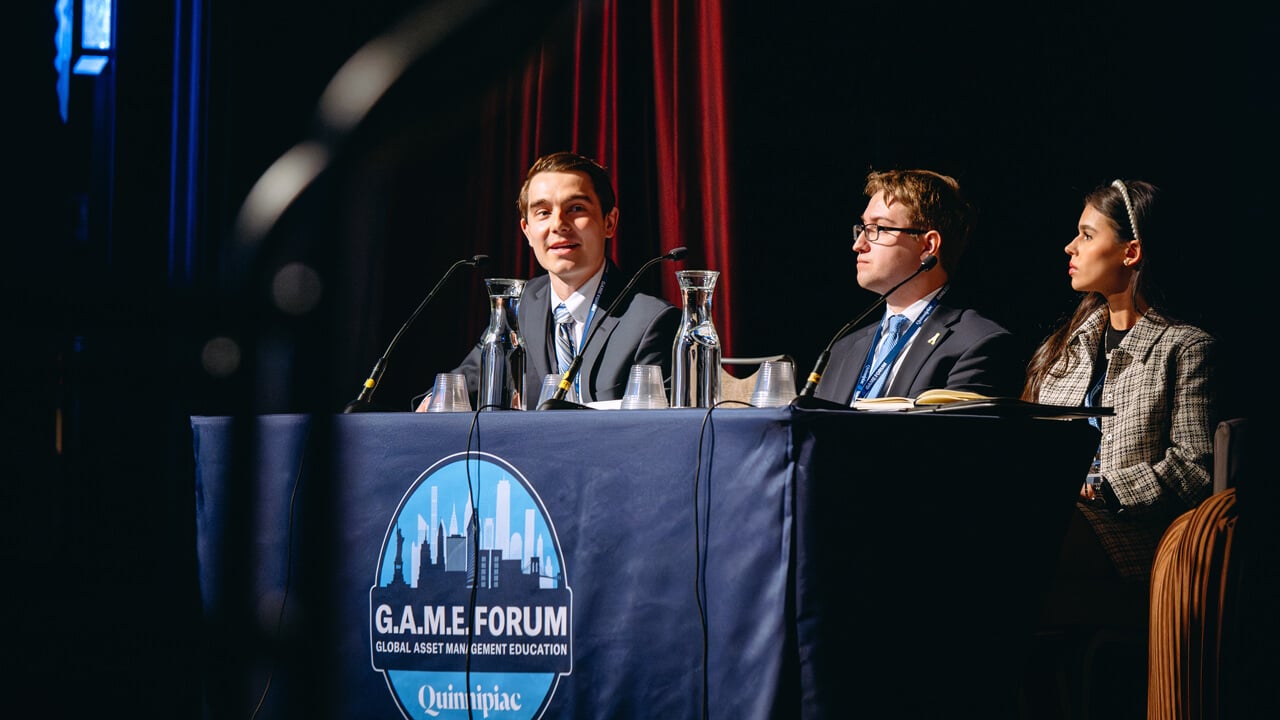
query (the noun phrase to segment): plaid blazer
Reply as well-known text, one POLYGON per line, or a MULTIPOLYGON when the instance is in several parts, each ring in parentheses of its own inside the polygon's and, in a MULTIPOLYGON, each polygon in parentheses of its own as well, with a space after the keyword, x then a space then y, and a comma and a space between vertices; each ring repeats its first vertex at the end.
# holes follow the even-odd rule
MULTIPOLYGON (((1176 516, 1197 505, 1211 493, 1212 442, 1215 418, 1212 379, 1214 339, 1202 329, 1189 325, 1171 325, 1154 309, 1138 321, 1111 354, 1099 405, 1113 407, 1116 415, 1101 418, 1100 469, 1121 508, 1115 512, 1082 503, 1078 504, 1123 577, 1149 580, 1156 547, 1164 531, 1176 516)), ((1089 317, 1068 341, 1065 354, 1044 379, 1038 399, 1042 404, 1083 405, 1109 314, 1103 307, 1089 317)))

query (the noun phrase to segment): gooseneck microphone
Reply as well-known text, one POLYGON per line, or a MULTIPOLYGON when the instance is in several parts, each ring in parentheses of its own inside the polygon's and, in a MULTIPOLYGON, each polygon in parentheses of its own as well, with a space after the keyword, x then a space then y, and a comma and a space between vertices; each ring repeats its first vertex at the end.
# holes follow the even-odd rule
POLYGON ((564 400, 565 395, 572 384, 581 367, 584 352, 591 340, 602 325, 605 318, 612 316, 613 312, 643 274, 652 266, 664 260, 680 260, 687 254, 688 248, 681 246, 648 261, 635 273, 627 284, 605 311, 598 322, 593 326, 563 375, 554 395, 540 404, 537 410, 556 409, 584 409, 588 406, 564 400))
POLYGON ((803 388, 792 403, 794 405, 812 405, 817 404, 812 396, 829 361, 832 348, 837 341, 843 337, 871 313, 877 309, 886 301, 887 297, 920 274, 929 270, 936 266, 938 259, 936 255, 928 255, 914 272, 881 295, 863 312, 842 327, 834 336, 820 355, 803 388))
POLYGON ((476 255, 468 259, 459 260, 451 266, 404 324, 400 328, 376 363, 369 376, 364 382, 357 397, 345 406, 343 413, 365 412, 372 409, 372 396, 386 369, 387 359, 405 332, 436 294, 443 284, 459 267, 464 265, 475 267, 485 264, 488 260, 488 255, 476 255))

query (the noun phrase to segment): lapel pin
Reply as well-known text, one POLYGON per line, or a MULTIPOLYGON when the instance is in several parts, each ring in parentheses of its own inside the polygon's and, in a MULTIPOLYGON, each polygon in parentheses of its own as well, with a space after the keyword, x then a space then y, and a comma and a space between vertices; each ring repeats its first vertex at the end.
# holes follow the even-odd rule
POLYGON ((940 332, 936 332, 927 342, 931 345, 935 345, 940 335, 940 332))

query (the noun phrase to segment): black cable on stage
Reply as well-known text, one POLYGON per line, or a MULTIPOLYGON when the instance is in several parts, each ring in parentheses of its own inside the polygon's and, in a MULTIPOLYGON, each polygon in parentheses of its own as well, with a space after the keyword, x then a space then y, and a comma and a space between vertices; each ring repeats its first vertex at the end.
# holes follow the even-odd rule
MULTIPOLYGON (((296 500, 312 434, 309 422, 302 441, 302 451, 290 494, 288 519, 286 525, 286 566, 282 594, 276 620, 275 630, 277 637, 282 627, 292 578, 293 550, 293 525, 296 500)), ((251 720, 257 717, 263 706, 270 691, 274 674, 274 663, 270 669, 258 701, 250 716, 251 720)))
POLYGON ((709 529, 710 517, 710 486, 711 464, 708 462, 708 501, 703 511, 706 515, 704 524, 699 524, 699 485, 701 474, 704 438, 708 427, 711 431, 711 443, 710 454, 714 456, 715 435, 714 424, 711 420, 713 410, 726 404, 751 406, 750 404, 735 400, 722 400, 712 405, 707 411, 700 426, 699 440, 694 472, 693 496, 695 543, 695 599, 699 618, 702 650, 701 655, 701 717, 705 720, 709 717, 709 666, 708 662, 709 638, 707 611, 703 601, 706 591, 705 566, 703 559, 701 534, 703 525, 709 529))
POLYGON ((477 473, 479 469, 481 449, 480 429, 478 421, 481 411, 490 408, 502 409, 498 404, 480 405, 474 412, 469 429, 466 450, 464 457, 464 467, 466 474, 469 498, 472 512, 468 522, 469 527, 474 527, 472 540, 473 546, 473 579, 468 601, 467 638, 465 656, 464 676, 466 704, 468 719, 473 718, 472 696, 470 688, 471 680, 472 648, 474 637, 474 618, 479 582, 480 533, 478 511, 479 487, 473 487, 471 471, 472 438, 474 434, 477 473))

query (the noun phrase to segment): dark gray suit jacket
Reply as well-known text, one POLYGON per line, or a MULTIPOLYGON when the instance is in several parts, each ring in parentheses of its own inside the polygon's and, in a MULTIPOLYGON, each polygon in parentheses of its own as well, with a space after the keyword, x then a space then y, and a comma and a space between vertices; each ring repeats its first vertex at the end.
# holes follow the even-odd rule
MULTIPOLYGON (((647 294, 635 293, 620 303, 611 316, 605 317, 604 313, 628 282, 630 278, 609 261, 599 306, 583 336, 591 342, 582 350, 583 360, 578 377, 583 402, 621 399, 632 364, 653 364, 662 366, 664 379, 670 379, 673 346, 681 315, 680 310, 665 300, 647 294)), ((549 298, 551 294, 548 275, 543 274, 528 281, 522 294, 517 311, 520 333, 526 347, 525 388, 527 410, 534 410, 543 377, 556 371, 551 334, 552 323, 549 298)), ((452 371, 465 374, 474 401, 479 382, 480 347, 478 343, 460 366, 452 371)))
MULTIPOLYGON (((920 327, 900 368, 883 395, 913 398, 928 389, 943 388, 969 391, 997 397, 1017 397, 1021 393, 1027 361, 1023 345, 1010 331, 974 310, 951 304, 949 291, 928 319, 920 327)), ((846 335, 833 346, 829 363, 814 393, 816 397, 847 405, 851 403, 858 377, 873 341, 879 321, 846 335)))

